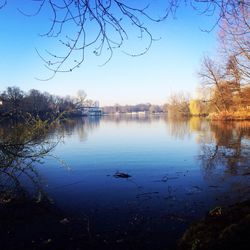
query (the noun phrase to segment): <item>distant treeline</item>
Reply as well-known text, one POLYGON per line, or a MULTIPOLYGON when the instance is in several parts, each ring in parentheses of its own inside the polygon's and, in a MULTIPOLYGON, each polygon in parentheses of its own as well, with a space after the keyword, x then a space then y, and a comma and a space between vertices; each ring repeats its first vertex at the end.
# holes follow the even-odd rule
POLYGON ((163 105, 153 105, 149 103, 145 103, 147 104, 126 105, 121 105, 117 104, 113 106, 106 106, 102 107, 103 114, 104 113, 108 114, 121 113, 131 113, 138 112, 157 113, 162 113, 166 112, 166 107, 163 105))
POLYGON ((97 105, 92 101, 86 99, 86 93, 81 90, 77 92, 77 96, 75 97, 65 96, 67 97, 61 97, 37 90, 33 89, 27 92, 22 91, 19 87, 9 87, 4 91, 0 94, 0 116, 14 117, 18 117, 28 113, 34 116, 44 117, 49 116, 54 116, 64 112, 66 114, 75 114, 80 107, 85 106, 90 106, 97 105))

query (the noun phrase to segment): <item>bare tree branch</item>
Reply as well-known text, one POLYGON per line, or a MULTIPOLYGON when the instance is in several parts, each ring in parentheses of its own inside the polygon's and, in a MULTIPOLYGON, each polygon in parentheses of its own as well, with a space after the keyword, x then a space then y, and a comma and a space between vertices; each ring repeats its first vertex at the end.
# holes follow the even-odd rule
MULTIPOLYGON (((45 53, 37 52, 43 61, 46 68, 51 72, 51 76, 45 80, 51 79, 59 72, 70 72, 79 67, 85 60, 85 55, 87 51, 91 51, 97 56, 105 55, 106 61, 102 64, 106 64, 112 57, 115 50, 121 48, 130 37, 141 39, 144 48, 136 53, 130 53, 126 51, 125 53, 132 56, 140 56, 146 53, 150 48, 154 39, 152 34, 149 29, 148 22, 160 22, 166 19, 170 15, 174 16, 182 3, 191 8, 199 15, 216 16, 214 25, 208 31, 210 31, 216 27, 225 28, 225 32, 232 33, 237 37, 239 29, 245 34, 249 34, 250 30, 249 17, 250 0, 164 0, 157 2, 162 4, 164 14, 160 17, 156 18, 152 16, 152 12, 150 8, 149 0, 139 1, 117 0, 30 0, 37 5, 33 10, 33 13, 27 13, 23 9, 19 11, 28 17, 38 15, 44 10, 49 14, 51 22, 47 32, 40 36, 58 39, 62 55, 54 50, 53 52, 45 50, 45 53), (238 29, 232 28, 238 25, 238 29)), ((6 5, 7 0, 0 0, 0 8, 6 5)), ((246 40, 246 45, 249 46, 249 40, 246 40)))

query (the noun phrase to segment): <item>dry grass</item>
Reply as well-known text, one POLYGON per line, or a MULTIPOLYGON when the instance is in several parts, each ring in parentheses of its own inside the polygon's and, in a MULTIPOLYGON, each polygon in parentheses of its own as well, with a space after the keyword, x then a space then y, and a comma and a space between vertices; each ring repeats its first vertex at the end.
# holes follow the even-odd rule
POLYGON ((235 120, 250 120, 250 110, 248 109, 243 109, 245 110, 231 111, 223 111, 219 113, 213 113, 209 114, 209 118, 212 120, 222 120, 226 121, 235 120))

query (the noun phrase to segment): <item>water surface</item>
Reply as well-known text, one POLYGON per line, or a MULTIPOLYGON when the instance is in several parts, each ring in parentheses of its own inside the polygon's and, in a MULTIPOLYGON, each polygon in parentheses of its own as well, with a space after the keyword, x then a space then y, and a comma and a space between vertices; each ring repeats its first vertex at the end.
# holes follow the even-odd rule
POLYGON ((122 116, 105 116, 100 118, 94 117, 65 121, 60 124, 50 136, 55 138, 61 137, 60 143, 56 146, 52 154, 58 158, 50 157, 45 158, 43 165, 37 164, 37 169, 41 178, 41 184, 44 191, 55 203, 58 207, 70 215, 86 221, 92 238, 100 238, 103 244, 111 242, 119 245, 123 240, 140 241, 144 249, 159 249, 174 248, 177 241, 191 222, 203 216, 211 209, 216 206, 228 205, 245 200, 250 196, 250 122, 211 123, 204 119, 194 118, 187 120, 174 120, 159 116, 142 117, 122 116), (131 178, 114 178, 115 172, 121 172, 129 174, 131 178))

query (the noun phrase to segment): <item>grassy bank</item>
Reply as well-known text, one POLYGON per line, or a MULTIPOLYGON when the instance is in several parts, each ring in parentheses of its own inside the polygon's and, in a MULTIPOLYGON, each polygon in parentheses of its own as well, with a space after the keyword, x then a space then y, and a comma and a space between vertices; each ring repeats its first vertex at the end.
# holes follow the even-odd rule
POLYGON ((226 121, 241 120, 250 120, 250 110, 240 110, 238 111, 224 111, 217 113, 210 113, 208 117, 212 120, 222 120, 226 121))

